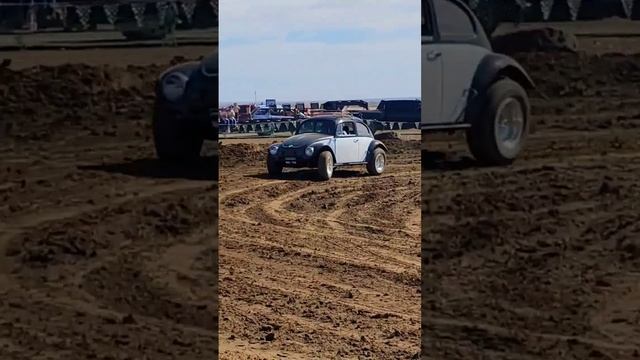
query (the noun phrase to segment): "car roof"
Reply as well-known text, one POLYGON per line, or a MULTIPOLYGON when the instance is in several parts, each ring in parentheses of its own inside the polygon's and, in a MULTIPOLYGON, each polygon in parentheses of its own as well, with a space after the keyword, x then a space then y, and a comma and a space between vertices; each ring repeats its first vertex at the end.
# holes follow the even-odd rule
MULTIPOLYGON (((492 47, 490 42, 489 37, 484 28, 477 15, 470 7, 465 1, 459 0, 443 0, 455 4, 463 9, 470 16, 474 26, 477 30, 477 34, 478 36, 473 39, 466 41, 460 41, 459 43, 474 45, 480 46, 492 51, 492 47)), ((435 29, 436 35, 439 31, 437 26, 439 14, 434 12, 434 7, 433 0, 426 0, 426 4, 423 0, 423 6, 429 6, 432 11, 432 16, 435 15, 435 23, 436 27, 435 29)))
POLYGON ((404 99, 382 99, 380 100, 381 104, 383 102, 421 102, 421 99, 413 98, 408 98, 404 99))
POLYGON ((314 116, 305 120, 305 121, 312 120, 324 120, 333 121, 337 123, 339 123, 345 121, 352 121, 360 123, 366 126, 366 123, 361 119, 353 116, 345 115, 317 115, 319 116, 314 116))

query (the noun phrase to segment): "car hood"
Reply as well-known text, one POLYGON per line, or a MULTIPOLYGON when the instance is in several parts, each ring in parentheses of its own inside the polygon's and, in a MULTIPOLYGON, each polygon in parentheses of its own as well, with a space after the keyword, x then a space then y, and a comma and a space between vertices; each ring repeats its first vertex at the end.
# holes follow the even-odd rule
POLYGON ((333 137, 331 135, 314 133, 307 133, 295 135, 289 138, 282 143, 283 148, 291 147, 295 148, 300 147, 307 146, 322 139, 329 138, 333 137))

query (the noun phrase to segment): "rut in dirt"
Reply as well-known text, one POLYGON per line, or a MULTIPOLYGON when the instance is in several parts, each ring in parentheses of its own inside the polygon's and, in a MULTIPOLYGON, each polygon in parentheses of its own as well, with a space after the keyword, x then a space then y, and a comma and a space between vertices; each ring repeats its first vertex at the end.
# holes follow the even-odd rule
POLYGON ((221 322, 221 359, 247 359, 256 354, 279 354, 303 358, 318 356, 326 358, 365 356, 384 359, 419 358, 419 289, 420 279, 419 244, 420 224, 419 201, 419 141, 391 141, 387 145, 395 151, 384 174, 378 177, 368 176, 365 170, 357 167, 336 171, 331 181, 319 182, 314 171, 288 171, 281 180, 268 179, 264 165, 266 145, 223 145, 221 149, 224 158, 221 170, 220 217, 220 305, 224 318, 221 322))

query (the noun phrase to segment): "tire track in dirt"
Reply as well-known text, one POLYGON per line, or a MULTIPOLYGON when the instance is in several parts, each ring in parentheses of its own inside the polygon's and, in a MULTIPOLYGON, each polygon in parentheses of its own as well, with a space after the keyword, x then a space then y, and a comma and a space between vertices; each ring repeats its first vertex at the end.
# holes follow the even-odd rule
POLYGON ((554 100, 534 99, 533 103, 539 132, 532 136, 522 157, 513 166, 505 168, 480 168, 467 157, 462 137, 427 137, 423 173, 423 279, 424 293, 422 309, 430 314, 424 326, 424 353, 433 358, 545 359, 550 358, 581 359, 633 359, 640 353, 640 313, 637 307, 637 270, 640 265, 640 232, 637 203, 640 199, 640 187, 637 178, 640 173, 640 125, 635 95, 639 88, 632 80, 637 74, 636 70, 623 76, 613 73, 595 80, 591 75, 603 69, 592 67, 594 62, 606 67, 624 62, 628 68, 615 70, 637 69, 637 57, 604 56, 596 59, 586 55, 534 54, 535 62, 525 62, 535 80, 554 100), (602 90, 601 97, 590 96, 588 92, 602 90), (570 73, 574 83, 565 80, 570 73))
POLYGON ((262 163, 243 164, 239 160, 234 167, 221 169, 220 273, 221 339, 222 359, 249 359, 255 353, 279 353, 295 357, 339 358, 361 356, 392 359, 417 357, 419 349, 419 271, 418 232, 404 229, 407 219, 397 217, 394 206, 416 207, 415 211, 404 216, 418 218, 417 204, 406 202, 419 195, 418 164, 401 164, 418 157, 418 143, 414 142, 414 151, 397 155, 398 165, 392 162, 383 177, 362 176, 362 169, 338 171, 330 182, 315 182, 310 172, 298 171, 287 174, 284 180, 268 180, 262 176, 262 163), (385 214, 373 206, 381 199, 394 203, 385 214), (382 219, 378 225, 375 217, 382 219))
POLYGON ((149 121, 153 98, 146 95, 161 67, 145 67, 124 69, 67 65, 55 68, 30 69, 23 72, 0 71, 0 79, 9 85, 10 97, 1 99, 0 125, 13 124, 12 131, 0 140, 0 304, 0 359, 62 358, 96 358, 211 359, 217 352, 217 287, 215 269, 217 226, 217 148, 209 145, 201 161, 190 167, 173 167, 156 161, 150 137, 149 121), (123 74, 137 79, 130 89, 111 84, 123 74), (53 86, 64 91, 47 91, 53 86), (21 79, 19 87, 15 87, 16 79, 21 79))

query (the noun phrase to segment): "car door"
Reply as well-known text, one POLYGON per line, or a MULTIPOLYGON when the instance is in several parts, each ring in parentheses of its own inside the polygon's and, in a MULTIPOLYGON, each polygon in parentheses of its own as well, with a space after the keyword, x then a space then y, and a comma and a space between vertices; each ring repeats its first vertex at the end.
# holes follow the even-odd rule
POLYGON ((469 11, 452 0, 432 0, 437 21, 438 42, 440 46, 442 62, 442 100, 441 123, 449 124, 461 120, 468 101, 474 94, 472 88, 472 82, 479 64, 486 55, 490 53, 489 49, 477 44, 479 33, 482 29, 477 28, 469 11))
POLYGON ((336 162, 340 164, 345 163, 352 163, 358 161, 358 146, 359 138, 356 131, 355 123, 351 121, 348 121, 337 124, 338 128, 336 132, 335 143, 336 144, 335 149, 336 162))
POLYGON ((373 136, 369 130, 366 126, 360 123, 356 123, 356 127, 358 138, 358 156, 356 161, 361 162, 365 162, 366 160, 368 150, 370 145, 373 140, 373 136))
POLYGON ((422 22, 421 69, 422 73, 421 78, 422 105, 421 112, 421 120, 422 124, 436 124, 441 122, 442 92, 442 74, 443 70, 442 53, 439 45, 436 41, 435 25, 431 0, 422 0, 422 22))

